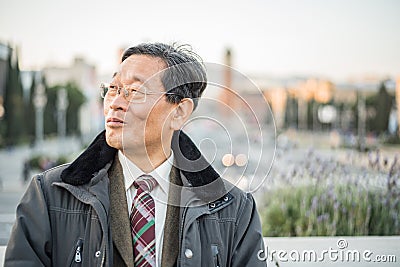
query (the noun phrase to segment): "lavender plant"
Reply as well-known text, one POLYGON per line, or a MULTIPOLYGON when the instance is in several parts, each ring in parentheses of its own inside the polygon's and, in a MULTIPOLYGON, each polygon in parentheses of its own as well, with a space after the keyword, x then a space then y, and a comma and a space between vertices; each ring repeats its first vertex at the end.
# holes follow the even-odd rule
POLYGON ((264 205, 261 209, 264 236, 293 236, 378 235, 400 235, 400 188, 399 184, 400 176, 400 166, 397 156, 393 158, 383 157, 379 151, 373 152, 365 156, 357 153, 350 153, 342 159, 331 157, 323 157, 310 150, 298 161, 284 163, 280 170, 279 166, 273 170, 271 177, 277 178, 269 180, 271 186, 265 189, 264 205))

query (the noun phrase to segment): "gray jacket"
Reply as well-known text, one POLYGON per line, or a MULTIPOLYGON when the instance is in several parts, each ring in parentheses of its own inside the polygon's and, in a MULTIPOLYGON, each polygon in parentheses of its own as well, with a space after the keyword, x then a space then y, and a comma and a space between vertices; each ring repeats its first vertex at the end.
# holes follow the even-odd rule
MULTIPOLYGON (((14 225, 5 255, 5 266, 133 266, 132 244, 123 178, 122 169, 116 156, 116 150, 106 145, 104 131, 93 142, 73 163, 60 166, 40 174, 33 179, 17 208, 17 219, 14 225)), ((264 250, 260 223, 253 197, 223 180, 205 160, 190 139, 183 132, 174 134, 172 146, 176 158, 170 176, 171 181, 164 232, 162 266, 266 266, 266 262, 257 259, 258 250, 264 250)))

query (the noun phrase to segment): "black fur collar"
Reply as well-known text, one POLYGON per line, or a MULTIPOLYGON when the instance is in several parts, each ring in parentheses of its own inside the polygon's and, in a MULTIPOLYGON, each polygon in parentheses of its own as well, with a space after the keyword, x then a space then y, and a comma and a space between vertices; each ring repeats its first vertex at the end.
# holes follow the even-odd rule
MULTIPOLYGON (((219 178, 219 175, 201 154, 199 150, 188 136, 180 130, 174 133, 172 144, 172 148, 176 162, 176 166, 184 175, 190 184, 195 187, 208 184, 219 178)), ((106 143, 105 136, 105 130, 99 134, 84 152, 61 173, 61 178, 63 182, 74 185, 82 185, 88 183, 97 172, 104 168, 106 164, 112 162, 116 156, 117 149, 111 147, 106 143)))

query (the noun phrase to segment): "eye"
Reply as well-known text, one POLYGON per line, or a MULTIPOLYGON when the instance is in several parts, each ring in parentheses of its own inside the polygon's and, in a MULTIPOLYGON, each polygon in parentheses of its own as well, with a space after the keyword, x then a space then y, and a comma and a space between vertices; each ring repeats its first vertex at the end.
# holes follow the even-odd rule
POLYGON ((129 87, 128 90, 133 93, 134 93, 139 91, 139 88, 135 87, 129 87))
POLYGON ((128 89, 130 93, 135 93, 133 94, 140 93, 145 94, 145 90, 143 89, 146 89, 142 86, 138 85, 131 85, 126 89, 128 89))

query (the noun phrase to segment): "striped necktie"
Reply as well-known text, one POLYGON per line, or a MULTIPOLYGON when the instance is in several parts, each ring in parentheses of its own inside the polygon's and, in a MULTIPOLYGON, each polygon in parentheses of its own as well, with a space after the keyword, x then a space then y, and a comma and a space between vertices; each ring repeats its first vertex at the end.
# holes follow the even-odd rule
POLYGON ((134 267, 140 267, 149 266, 156 267, 155 234, 155 204, 153 199, 149 194, 156 185, 157 187, 157 182, 151 175, 141 175, 133 184, 137 190, 137 191, 132 203, 131 214, 130 218, 133 241, 134 253, 134 267))

